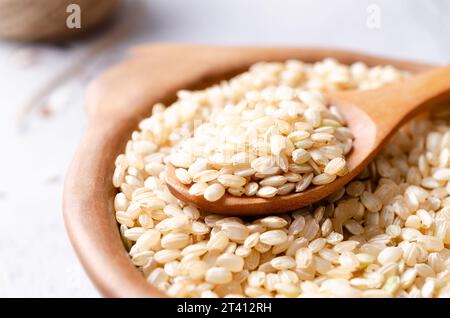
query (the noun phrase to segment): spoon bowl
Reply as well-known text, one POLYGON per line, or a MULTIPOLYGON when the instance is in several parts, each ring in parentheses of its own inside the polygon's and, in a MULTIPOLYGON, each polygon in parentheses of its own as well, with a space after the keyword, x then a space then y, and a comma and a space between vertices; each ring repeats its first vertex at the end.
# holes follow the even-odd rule
POLYGON ((386 85, 377 89, 361 91, 328 92, 327 97, 329 103, 337 107, 345 119, 348 127, 355 137, 352 150, 346 157, 349 172, 345 175, 328 184, 319 186, 311 186, 302 192, 265 198, 241 196, 242 197, 233 196, 227 193, 217 201, 211 202, 202 197, 189 194, 189 185, 182 184, 175 176, 175 166, 168 164, 166 170, 166 182, 171 193, 183 201, 188 202, 205 211, 228 215, 262 215, 288 212, 314 203, 337 191, 357 176, 365 168, 391 136, 401 125, 419 113, 434 105, 450 99, 450 66, 441 68, 437 68, 398 83, 386 85))
POLYGON ((374 146, 376 138, 376 127, 373 121, 362 111, 358 108, 355 108, 354 120, 349 120, 351 116, 345 117, 348 121, 348 126, 353 132, 360 131, 364 133, 356 135, 353 144, 353 148, 346 158, 347 164, 349 171, 347 174, 326 185, 316 186, 311 185, 306 191, 292 194, 275 196, 271 198, 263 198, 254 196, 250 197, 243 196, 239 197, 234 196, 227 193, 217 201, 211 202, 207 200, 202 196, 193 196, 189 194, 190 185, 182 184, 175 175, 175 171, 176 167, 169 163, 166 167, 166 182, 168 187, 172 194, 182 201, 187 202, 205 211, 226 215, 244 215, 248 216, 259 215, 269 215, 287 212, 309 205, 322 199, 338 190, 344 186, 360 173, 364 169, 365 161, 369 161, 373 156, 369 157, 369 148, 363 146, 369 145, 374 146))

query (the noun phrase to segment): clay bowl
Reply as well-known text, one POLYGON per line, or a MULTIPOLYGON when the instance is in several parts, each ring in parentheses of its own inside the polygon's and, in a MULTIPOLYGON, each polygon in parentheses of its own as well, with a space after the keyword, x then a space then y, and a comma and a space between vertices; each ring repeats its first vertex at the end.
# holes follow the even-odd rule
POLYGON ((353 52, 328 49, 296 48, 230 48, 206 46, 174 45, 144 45, 133 49, 129 58, 120 64, 112 67, 89 85, 87 96, 88 128, 77 150, 65 182, 63 206, 65 222, 70 239, 86 271, 101 293, 107 297, 166 297, 163 293, 148 284, 145 279, 132 263, 121 240, 113 209, 113 199, 116 193, 111 181, 116 156, 124 150, 127 141, 140 121, 151 114, 151 106, 156 102, 169 103, 175 99, 175 92, 180 89, 202 88, 246 70, 252 64, 259 61, 281 61, 294 58, 309 62, 318 61, 326 57, 333 57, 342 62, 348 64, 360 60, 371 66, 390 64, 400 69, 417 72, 429 69, 430 65, 371 56, 353 52))

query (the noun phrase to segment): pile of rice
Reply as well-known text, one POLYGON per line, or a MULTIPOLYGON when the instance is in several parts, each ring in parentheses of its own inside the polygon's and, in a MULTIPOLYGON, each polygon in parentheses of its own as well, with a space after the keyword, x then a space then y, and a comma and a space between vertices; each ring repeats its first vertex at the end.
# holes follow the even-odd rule
MULTIPOLYGON (((182 143, 191 138, 198 122, 207 123, 213 115, 230 105, 237 105, 248 97, 248 92, 261 92, 283 86, 317 95, 329 90, 368 89, 409 76, 389 66, 370 68, 360 62, 347 67, 330 58, 312 65, 292 60, 284 63, 257 63, 249 71, 201 91, 180 91, 176 102, 167 107, 161 104, 154 105, 152 116, 142 121, 127 145, 125 153, 117 157, 113 185, 119 189, 114 204, 121 233, 133 263, 140 269, 150 284, 175 297, 450 297, 450 120, 446 116, 418 118, 401 129, 384 148, 374 161, 350 184, 319 203, 287 214, 258 218, 228 217, 200 212, 194 207, 173 197, 165 184, 164 167, 179 150, 182 143)), ((220 174, 233 175, 234 170, 218 170, 220 174)))

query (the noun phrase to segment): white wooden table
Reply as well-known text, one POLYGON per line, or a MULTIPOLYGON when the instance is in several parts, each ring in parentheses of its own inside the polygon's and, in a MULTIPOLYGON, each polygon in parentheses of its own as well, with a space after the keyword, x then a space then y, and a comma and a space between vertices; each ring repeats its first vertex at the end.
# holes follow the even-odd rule
POLYGON ((66 48, 5 43, 0 43, 0 297, 90 297, 99 295, 83 271, 66 236, 61 213, 61 197, 65 172, 85 126, 84 91, 86 82, 107 66, 120 58, 129 46, 139 43, 169 41, 239 45, 315 45, 356 49, 372 53, 439 63, 450 63, 450 2, 437 0, 407 0, 389 1, 341 0, 337 1, 321 0, 312 1, 304 0, 217 0, 213 1, 199 0, 143 0, 127 2, 123 12, 128 30, 123 38, 109 47, 108 53, 102 52, 71 79, 61 84, 42 105, 34 104, 17 125, 18 114, 27 100, 47 82, 99 44, 99 38, 70 45, 66 48), (372 17, 379 12, 380 16, 372 17))

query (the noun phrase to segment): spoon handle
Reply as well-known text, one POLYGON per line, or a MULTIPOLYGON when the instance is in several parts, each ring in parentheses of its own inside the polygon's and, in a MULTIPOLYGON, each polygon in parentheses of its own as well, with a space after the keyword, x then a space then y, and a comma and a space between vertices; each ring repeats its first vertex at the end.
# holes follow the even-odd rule
POLYGON ((404 123, 422 111, 445 101, 450 101, 450 65, 445 67, 433 69, 397 83, 384 86, 380 88, 372 90, 353 92, 346 92, 333 94, 333 98, 344 101, 347 104, 352 104, 365 111, 375 124, 377 131, 376 141, 381 142, 404 123))

